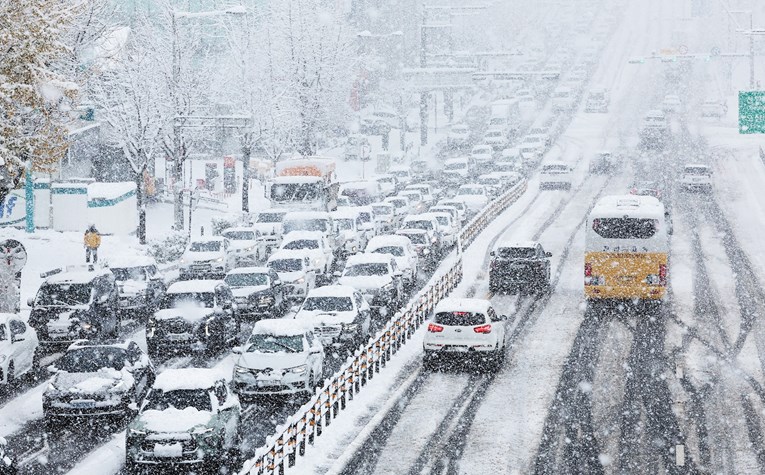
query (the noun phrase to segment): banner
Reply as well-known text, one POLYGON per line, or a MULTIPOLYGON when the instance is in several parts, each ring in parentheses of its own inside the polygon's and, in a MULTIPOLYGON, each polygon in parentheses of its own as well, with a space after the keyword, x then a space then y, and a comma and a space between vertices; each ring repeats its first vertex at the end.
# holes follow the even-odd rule
POLYGON ((26 200, 24 196, 24 190, 13 190, 8 194, 3 202, 0 202, 0 227, 13 226, 18 226, 23 227, 26 219, 26 200))

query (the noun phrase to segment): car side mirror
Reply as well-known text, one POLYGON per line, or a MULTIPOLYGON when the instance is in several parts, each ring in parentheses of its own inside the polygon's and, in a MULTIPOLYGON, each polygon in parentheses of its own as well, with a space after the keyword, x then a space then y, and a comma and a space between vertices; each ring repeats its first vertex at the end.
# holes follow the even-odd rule
POLYGON ((506 315, 501 315, 500 318, 502 321, 506 321, 508 320, 508 316, 506 315))
POLYGON ((243 348, 240 346, 236 346, 232 348, 232 353, 234 354, 241 355, 243 352, 243 348))
POLYGON ((495 251, 491 251, 490 254, 491 257, 494 257, 496 255, 495 251))
POLYGON ((322 352, 321 348, 317 347, 315 347, 311 349, 309 353, 312 354, 321 354, 322 352))
POLYGON ((553 254, 550 252, 545 252, 545 256, 548 257, 552 257, 553 254))
POLYGON ((55 374, 59 372, 58 368, 54 365, 50 365, 47 367, 47 371, 51 374, 55 374))
POLYGON ((27 305, 30 307, 34 307, 34 299, 35 298, 31 297, 27 299, 27 305))
POLYGON ((14 343, 21 342, 25 340, 22 335, 12 335, 11 339, 12 343, 14 343))

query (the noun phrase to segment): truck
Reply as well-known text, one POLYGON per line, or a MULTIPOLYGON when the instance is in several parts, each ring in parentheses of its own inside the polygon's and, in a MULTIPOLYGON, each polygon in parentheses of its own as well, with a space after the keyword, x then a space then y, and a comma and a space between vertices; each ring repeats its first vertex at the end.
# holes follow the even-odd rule
POLYGON ((275 166, 275 175, 269 186, 268 195, 273 208, 312 211, 334 211, 337 207, 337 200, 339 185, 336 173, 336 164, 334 159, 319 157, 302 157, 277 162, 275 166))

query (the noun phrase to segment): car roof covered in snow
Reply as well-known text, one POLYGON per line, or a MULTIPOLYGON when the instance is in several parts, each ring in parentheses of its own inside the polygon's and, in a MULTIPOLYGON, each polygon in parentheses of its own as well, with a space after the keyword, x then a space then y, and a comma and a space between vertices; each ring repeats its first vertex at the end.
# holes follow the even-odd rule
POLYGON ((267 274, 271 272, 270 268, 263 266, 256 266, 258 267, 252 266, 254 267, 241 267, 235 268, 229 271, 227 275, 255 274, 267 274))
POLYGON ((440 301, 436 306, 435 313, 450 312, 458 311, 485 314, 491 306, 491 302, 485 299, 467 298, 447 298, 440 301))
POLYGON ((282 215, 286 214, 290 211, 289 210, 277 208, 269 208, 257 211, 257 214, 282 214, 282 215))
POLYGON ((136 254, 138 255, 126 255, 110 257, 106 263, 110 269, 120 268, 124 268, 147 267, 156 265, 156 262, 154 258, 150 256, 142 255, 136 254))
POLYGON ((168 368, 158 374, 152 388, 166 392, 177 390, 204 390, 213 388, 216 383, 227 378, 218 370, 206 368, 168 368))
POLYGON ((302 220, 325 219, 330 219, 331 217, 328 212, 318 211, 292 211, 287 213, 284 217, 284 221, 291 220, 302 220))
POLYGON ((190 243, 196 243, 217 242, 222 242, 226 239, 222 236, 211 236, 209 237, 197 237, 192 239, 190 243))
POLYGON ((240 232, 244 231, 255 232, 255 230, 253 227, 245 226, 239 226, 237 227, 229 227, 222 231, 222 233, 233 232, 240 232))
POLYGON ((331 213, 333 219, 353 219, 357 218, 360 212, 356 207, 346 207, 336 210, 331 213))
POLYGON ((664 219, 664 206, 658 199, 652 196, 634 195, 614 195, 602 197, 596 204, 591 212, 591 217, 612 218, 633 217, 637 216, 656 219, 664 219))
POLYGON ((378 235, 369 240, 367 244, 366 251, 371 251, 382 247, 399 246, 406 247, 410 245, 411 243, 407 237, 402 235, 394 235, 391 234, 387 235, 378 235))
POLYGON ((292 184, 313 183, 323 181, 323 178, 319 176, 278 176, 273 178, 273 182, 279 184, 292 184))
POLYGON ((124 350, 127 350, 129 346, 134 340, 128 339, 116 339, 94 340, 81 339, 73 342, 66 350, 72 350, 80 348, 93 347, 107 347, 116 348, 124 350))
POLYGON ((290 250, 280 249, 273 252, 270 256, 268 260, 269 263, 278 260, 291 260, 296 259, 301 260, 308 256, 310 251, 300 249, 294 250, 290 250))
POLYGON ((290 242, 298 240, 320 240, 318 241, 324 240, 325 234, 319 231, 305 231, 300 230, 296 231, 292 231, 284 235, 282 241, 282 245, 287 242, 290 242))
POLYGON ((498 243, 496 247, 497 249, 502 248, 535 248, 539 243, 535 241, 528 240, 526 241, 512 241, 502 242, 498 243))
POLYGON ((214 292, 216 287, 219 285, 226 285, 222 280, 210 280, 194 279, 196 280, 179 281, 174 283, 169 286, 166 292, 169 293, 205 293, 214 292))
POLYGON ((307 298, 314 297, 330 297, 334 296, 347 297, 352 297, 357 290, 353 287, 345 285, 329 285, 327 286, 317 287, 309 291, 307 298))
POLYGON ((60 272, 49 276, 46 280, 47 283, 56 284, 82 284, 89 283, 95 278, 103 276, 111 276, 113 275, 110 269, 106 268, 96 267, 92 270, 85 266, 69 266, 60 272))
POLYGON ((304 321, 291 319, 263 319, 256 322, 252 330, 252 334, 260 334, 280 336, 291 336, 302 335, 312 330, 312 327, 307 325, 304 321))
POLYGON ((346 263, 346 267, 354 265, 372 263, 389 264, 392 259, 390 255, 386 254, 363 253, 359 253, 351 256, 347 259, 346 263))
POLYGON ((444 163, 445 165, 456 164, 468 164, 470 160, 466 157, 459 157, 457 158, 453 158, 445 160, 444 163))

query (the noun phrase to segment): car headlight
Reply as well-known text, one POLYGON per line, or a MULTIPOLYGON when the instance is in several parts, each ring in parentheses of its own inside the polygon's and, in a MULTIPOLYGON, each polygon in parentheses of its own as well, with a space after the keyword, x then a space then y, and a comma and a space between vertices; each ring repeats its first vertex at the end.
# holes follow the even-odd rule
POLYGON ((215 262, 223 262, 223 258, 222 257, 217 259, 216 258, 215 262))
POLYGON ((148 433, 147 431, 134 428, 129 428, 128 433, 131 435, 141 435, 139 436, 145 435, 148 433))
POLYGON ((80 328, 84 331, 89 332, 93 330, 94 330, 94 326, 92 324, 88 323, 80 323, 80 328))
POLYGON ((179 264, 185 264, 187 262, 185 258, 182 257, 179 262, 181 263, 179 264))
POLYGON ((245 251, 250 252, 254 250, 255 248, 255 246, 251 246, 246 248, 245 247, 245 251))
POLYGON ((305 283, 305 278, 303 277, 301 277, 299 278, 292 283, 296 284, 301 284, 305 283))
POLYGON ((307 369, 307 365, 303 364, 303 365, 296 366, 288 369, 289 372, 296 374, 300 374, 305 373, 307 369))

